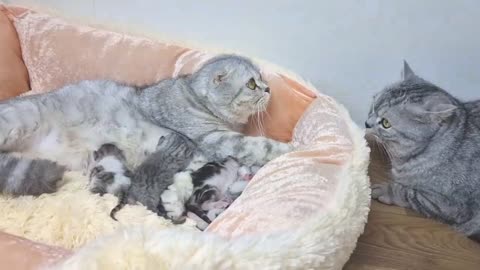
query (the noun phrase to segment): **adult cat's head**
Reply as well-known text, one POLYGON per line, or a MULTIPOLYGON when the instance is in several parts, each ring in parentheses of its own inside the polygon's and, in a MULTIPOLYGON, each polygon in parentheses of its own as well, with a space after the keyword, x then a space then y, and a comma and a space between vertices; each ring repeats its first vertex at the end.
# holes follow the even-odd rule
POLYGON ((367 136, 374 136, 386 149, 393 159, 396 157, 401 158, 406 158, 418 154, 433 141, 442 139, 438 136, 444 133, 458 117, 461 112, 461 104, 458 100, 442 89, 416 75, 405 61, 403 72, 403 80, 388 87, 375 96, 365 125, 367 129, 367 136))
POLYGON ((270 98, 270 90, 266 82, 262 77, 259 68, 254 65, 249 59, 243 57, 232 55, 221 55, 213 58, 204 64, 199 70, 192 74, 191 85, 196 94, 207 107, 217 116, 231 123, 246 123, 249 116, 257 112, 265 110, 270 98))

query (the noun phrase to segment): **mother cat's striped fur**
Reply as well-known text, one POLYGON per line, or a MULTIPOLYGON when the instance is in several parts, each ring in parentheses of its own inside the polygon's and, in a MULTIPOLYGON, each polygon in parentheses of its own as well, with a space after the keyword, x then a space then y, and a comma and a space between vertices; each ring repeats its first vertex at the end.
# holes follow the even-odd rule
POLYGON ((105 143, 114 143, 125 152, 129 165, 137 165, 150 153, 154 151, 160 136, 165 135, 172 129, 185 134, 196 142, 210 159, 225 158, 231 155, 243 163, 261 165, 291 149, 290 145, 261 137, 250 137, 239 133, 250 115, 265 109, 270 97, 269 88, 262 78, 258 68, 245 58, 231 55, 215 57, 206 63, 194 74, 161 81, 157 84, 140 89, 123 85, 112 81, 85 81, 64 87, 54 92, 0 102, 0 187, 3 192, 17 195, 26 194, 39 194, 53 191, 55 184, 63 174, 63 165, 68 169, 87 171, 91 159, 89 154, 105 143), (36 172, 35 176, 28 172, 36 172))

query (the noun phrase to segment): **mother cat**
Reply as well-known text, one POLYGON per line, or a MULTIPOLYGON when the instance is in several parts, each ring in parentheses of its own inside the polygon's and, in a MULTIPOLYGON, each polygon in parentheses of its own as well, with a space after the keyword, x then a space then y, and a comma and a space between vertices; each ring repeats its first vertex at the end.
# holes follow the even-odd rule
POLYGON ((173 129, 186 135, 196 142, 210 159, 225 158, 229 156, 236 157, 241 163, 261 165, 291 149, 290 145, 261 137, 250 137, 239 133, 250 115, 266 109, 270 96, 268 85, 262 78, 259 69, 246 58, 230 55, 224 55, 212 59, 191 75, 165 80, 142 89, 127 86, 110 81, 85 81, 64 87, 54 92, 0 102, 0 188, 5 193, 16 195, 30 194, 35 195, 54 191, 65 170, 88 170, 91 153, 104 143, 114 143, 126 153, 128 162, 132 165, 138 164, 150 153, 154 151, 160 137, 173 129))

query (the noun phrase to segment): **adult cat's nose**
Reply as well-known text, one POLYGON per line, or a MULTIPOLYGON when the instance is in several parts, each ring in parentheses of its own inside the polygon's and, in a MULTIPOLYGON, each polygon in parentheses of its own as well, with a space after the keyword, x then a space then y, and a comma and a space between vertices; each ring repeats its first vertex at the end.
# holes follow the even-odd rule
POLYGON ((266 93, 270 93, 270 88, 268 87, 264 89, 266 90, 265 91, 266 93))
POLYGON ((365 127, 367 128, 371 128, 371 126, 367 123, 369 122, 365 121, 365 127))

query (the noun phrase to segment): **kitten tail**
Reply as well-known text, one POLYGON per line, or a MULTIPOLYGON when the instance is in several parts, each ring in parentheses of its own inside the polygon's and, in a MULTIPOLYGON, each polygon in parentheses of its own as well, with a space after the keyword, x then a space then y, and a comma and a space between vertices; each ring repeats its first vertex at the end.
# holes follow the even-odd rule
POLYGON ((110 214, 110 216, 113 220, 118 221, 115 216, 115 214, 119 211, 127 204, 128 204, 128 191, 127 191, 123 189, 119 191, 118 198, 119 198, 118 203, 111 211, 110 214))
POLYGON ((55 162, 43 159, 33 159, 17 157, 4 153, 0 153, 0 189, 1 193, 15 196, 28 195, 32 195, 37 196, 46 193, 52 193, 56 191, 58 182, 62 179, 67 167, 60 165, 55 162))

